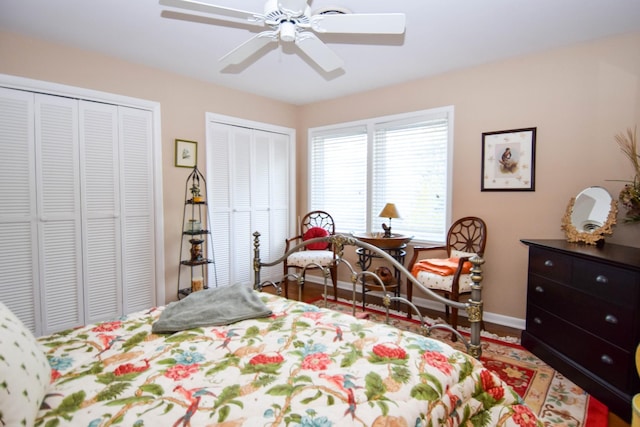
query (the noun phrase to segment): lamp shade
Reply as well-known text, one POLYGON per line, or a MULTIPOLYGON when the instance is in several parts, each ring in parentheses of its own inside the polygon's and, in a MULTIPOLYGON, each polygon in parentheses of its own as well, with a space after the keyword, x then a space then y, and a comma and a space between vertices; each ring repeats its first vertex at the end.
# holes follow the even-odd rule
POLYGON ((387 203, 379 214, 378 216, 384 218, 401 218, 399 213, 394 203, 387 203))

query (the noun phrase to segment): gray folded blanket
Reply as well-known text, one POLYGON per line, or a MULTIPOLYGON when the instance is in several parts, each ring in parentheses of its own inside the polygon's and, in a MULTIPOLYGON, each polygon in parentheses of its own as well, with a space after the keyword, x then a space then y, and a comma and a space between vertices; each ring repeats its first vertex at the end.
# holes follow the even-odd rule
POLYGON ((272 312, 261 300, 256 292, 246 285, 237 284, 229 286, 225 286, 192 293, 182 300, 168 304, 158 319, 152 326, 152 333, 170 333, 200 327, 227 325, 243 320, 252 318, 269 317, 272 312))

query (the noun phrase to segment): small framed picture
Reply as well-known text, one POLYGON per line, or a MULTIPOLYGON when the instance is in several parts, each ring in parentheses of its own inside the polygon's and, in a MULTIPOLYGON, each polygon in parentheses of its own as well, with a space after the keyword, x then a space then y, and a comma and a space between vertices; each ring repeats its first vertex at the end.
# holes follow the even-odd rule
POLYGON ((197 142, 193 141, 175 139, 175 166, 179 167, 183 167, 192 168, 196 166, 197 162, 197 142))
POLYGON ((482 133, 482 164, 481 191, 535 191, 535 160, 536 128, 526 128, 482 133))

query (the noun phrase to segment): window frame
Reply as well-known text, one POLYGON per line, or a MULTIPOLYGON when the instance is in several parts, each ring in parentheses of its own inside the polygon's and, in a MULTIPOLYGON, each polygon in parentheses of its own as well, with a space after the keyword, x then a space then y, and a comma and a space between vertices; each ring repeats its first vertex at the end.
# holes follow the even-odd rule
MULTIPOLYGON (((447 122, 446 173, 446 201, 444 205, 444 229, 442 235, 432 240, 420 238, 415 238, 411 241, 416 244, 435 244, 440 245, 445 243, 447 230, 451 223, 452 209, 454 126, 454 106, 446 106, 398 114, 376 117, 309 128, 307 134, 307 206, 314 209, 319 208, 312 205, 313 179, 314 166, 313 161, 314 136, 330 133, 335 130, 337 134, 346 130, 361 127, 365 128, 367 149, 366 158, 366 190, 365 203, 366 209, 365 218, 366 232, 379 231, 371 229, 377 215, 372 211, 373 197, 373 147, 375 136, 376 126, 392 122, 407 122, 413 120, 417 123, 421 121, 445 117, 447 122)), ((340 225, 338 220, 337 225, 337 232, 348 233, 352 231, 340 229, 340 225)))

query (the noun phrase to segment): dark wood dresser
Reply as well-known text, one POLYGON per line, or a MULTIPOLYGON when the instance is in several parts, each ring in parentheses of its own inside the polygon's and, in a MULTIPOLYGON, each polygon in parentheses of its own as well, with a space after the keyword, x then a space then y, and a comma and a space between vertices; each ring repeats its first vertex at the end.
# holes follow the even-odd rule
POLYGON ((526 329, 522 334, 522 345, 607 406, 615 414, 629 422, 631 417, 631 400, 633 395, 640 392, 640 382, 635 365, 635 350, 640 342, 640 248, 635 248, 606 243, 601 247, 572 243, 561 240, 522 240, 529 248, 526 329))

